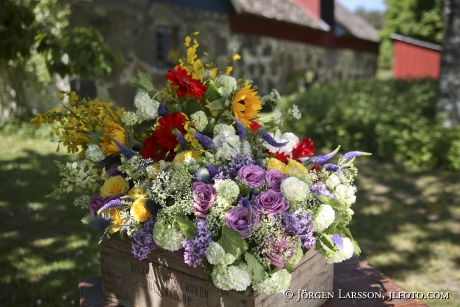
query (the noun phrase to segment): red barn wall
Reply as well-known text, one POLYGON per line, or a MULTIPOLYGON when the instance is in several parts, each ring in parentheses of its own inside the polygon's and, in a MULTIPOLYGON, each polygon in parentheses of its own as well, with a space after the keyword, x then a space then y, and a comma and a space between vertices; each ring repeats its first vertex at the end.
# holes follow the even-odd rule
POLYGON ((424 47, 411 44, 401 41, 394 41, 394 74, 395 78, 403 79, 432 78, 439 78, 440 72, 440 51, 431 49, 424 47))

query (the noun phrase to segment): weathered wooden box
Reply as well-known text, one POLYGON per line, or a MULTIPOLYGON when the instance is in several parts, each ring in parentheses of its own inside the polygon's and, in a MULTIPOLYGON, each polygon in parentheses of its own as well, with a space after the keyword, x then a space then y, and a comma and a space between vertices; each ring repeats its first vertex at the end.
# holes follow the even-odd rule
POLYGON ((155 250, 150 256, 148 260, 139 261, 132 256, 130 242, 117 239, 104 240, 101 246, 101 267, 103 291, 107 298, 124 306, 149 307, 196 306, 204 307, 231 306, 239 307, 246 306, 270 307, 288 306, 307 307, 321 306, 327 299, 327 294, 333 292, 333 264, 327 264, 321 255, 315 251, 309 251, 298 266, 292 276, 292 281, 289 288, 292 292, 292 299, 286 299, 284 294, 261 295, 257 293, 249 296, 233 291, 223 291, 208 282, 203 270, 187 266, 179 255, 159 249, 155 250))

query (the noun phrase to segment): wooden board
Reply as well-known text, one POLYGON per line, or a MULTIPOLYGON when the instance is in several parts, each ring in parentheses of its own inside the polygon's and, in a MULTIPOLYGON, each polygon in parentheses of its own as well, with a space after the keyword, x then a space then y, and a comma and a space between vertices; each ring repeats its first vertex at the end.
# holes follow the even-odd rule
POLYGON ((303 306, 312 307, 321 306, 328 298, 321 298, 303 299, 300 303, 295 301, 299 290, 314 293, 323 292, 327 294, 333 292, 333 264, 327 264, 320 254, 312 250, 305 255, 293 274, 290 288, 294 293, 294 298, 289 300, 282 294, 263 295, 255 294, 247 296, 235 291, 223 291, 208 282, 202 269, 190 267, 184 264, 180 254, 157 249, 153 252, 147 260, 139 261, 131 255, 131 242, 113 239, 104 240, 101 246, 101 268, 103 292, 109 299, 124 306, 147 307, 199 306, 204 307, 228 307, 232 306, 255 307, 299 306, 299 303, 303 306))

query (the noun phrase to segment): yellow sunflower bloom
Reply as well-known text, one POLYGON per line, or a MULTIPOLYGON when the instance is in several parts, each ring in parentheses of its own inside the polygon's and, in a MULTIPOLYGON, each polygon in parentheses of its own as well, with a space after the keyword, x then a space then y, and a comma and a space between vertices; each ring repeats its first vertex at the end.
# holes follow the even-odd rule
POLYGON ((104 214, 107 218, 107 216, 111 218, 112 223, 109 229, 109 232, 112 233, 119 231, 126 225, 128 221, 127 220, 124 216, 122 211, 121 211, 117 209, 113 208, 106 211, 108 212, 104 214))
POLYGON ((235 116, 238 119, 247 127, 249 127, 252 121, 258 116, 259 112, 262 108, 262 103, 260 97, 255 89, 251 89, 251 85, 249 83, 235 95, 232 102, 232 109, 235 116))

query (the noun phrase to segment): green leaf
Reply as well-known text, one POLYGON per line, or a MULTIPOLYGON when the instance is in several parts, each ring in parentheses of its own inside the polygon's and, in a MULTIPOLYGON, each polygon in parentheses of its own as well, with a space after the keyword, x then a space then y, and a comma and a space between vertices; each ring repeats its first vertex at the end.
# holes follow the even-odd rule
POLYGON ((193 222, 182 215, 175 215, 175 219, 176 223, 179 227, 184 236, 189 239, 194 238, 196 235, 196 226, 193 222))
POLYGON ((132 77, 130 81, 133 86, 139 88, 149 91, 155 90, 152 82, 150 78, 147 74, 143 72, 139 72, 137 76, 132 77))
POLYGON ((248 244, 243 238, 240 233, 233 229, 223 225, 222 229, 222 233, 221 238, 217 241, 223 248, 226 252, 233 255, 238 259, 248 248, 248 244))
POLYGON ((256 282, 262 282, 265 278, 265 272, 264 268, 256 258, 251 254, 247 252, 245 254, 245 260, 248 265, 248 270, 252 280, 256 282))
POLYGON ((206 92, 206 94, 207 98, 211 101, 221 98, 222 96, 214 81, 209 81, 211 82, 207 82, 208 88, 206 92))
POLYGON ((221 99, 217 99, 210 103, 205 106, 212 111, 215 110, 220 110, 224 108, 225 106, 224 101, 221 99))

